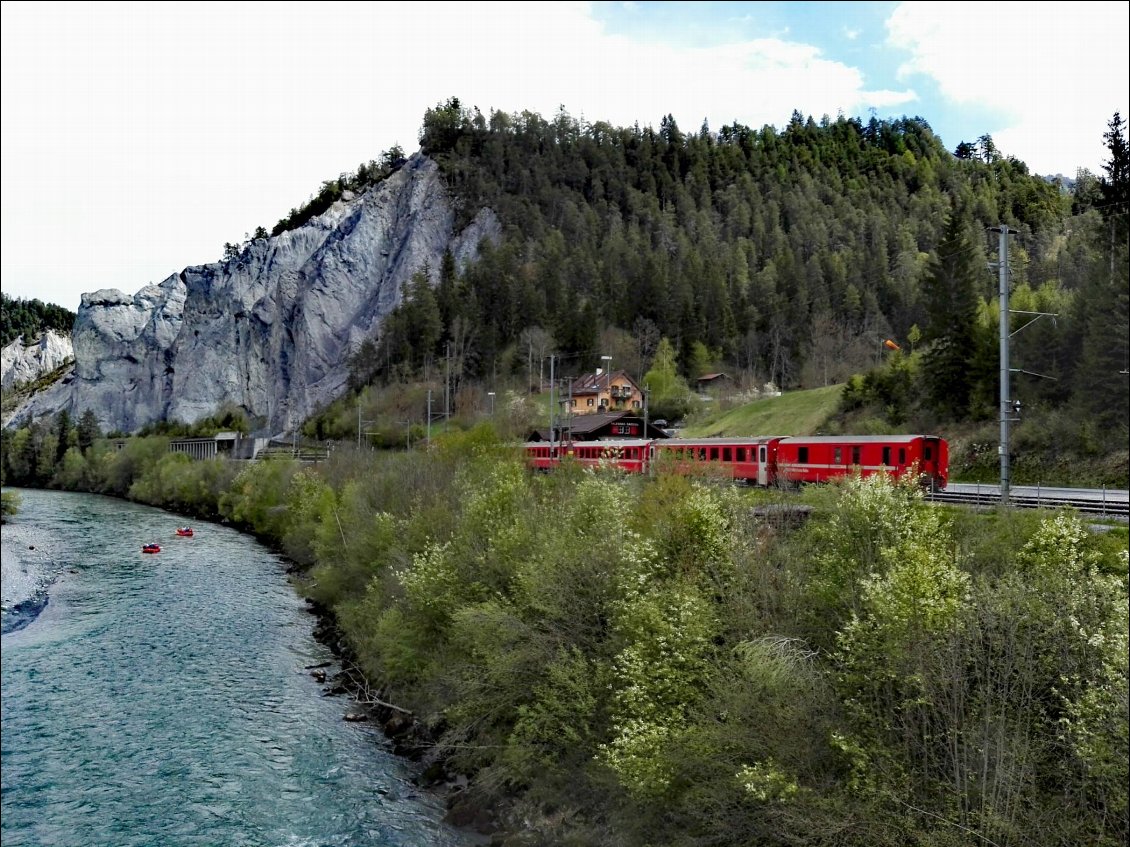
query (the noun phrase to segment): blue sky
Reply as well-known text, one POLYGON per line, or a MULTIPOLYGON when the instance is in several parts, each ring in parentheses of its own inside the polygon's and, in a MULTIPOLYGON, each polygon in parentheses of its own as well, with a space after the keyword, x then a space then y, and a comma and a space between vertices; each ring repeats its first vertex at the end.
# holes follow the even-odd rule
POLYGON ((1130 3, 1080 3, 666 3, 614 2, 306 3, 4 3, 0 8, 2 134, 0 284, 9 296, 41 299, 76 309, 82 293, 113 287, 131 294, 190 265, 218 260, 224 243, 273 224, 329 180, 397 144, 413 152, 424 110, 453 96, 485 112, 529 110, 550 118, 560 106, 583 120, 656 126, 670 112, 685 132, 730 123, 784 127, 794 109, 815 117, 924 116, 949 149, 988 133, 1002 153, 1018 157, 1036 173, 1073 175, 1080 167, 1099 173, 1105 153, 1101 136, 1115 110, 1130 118, 1130 3))

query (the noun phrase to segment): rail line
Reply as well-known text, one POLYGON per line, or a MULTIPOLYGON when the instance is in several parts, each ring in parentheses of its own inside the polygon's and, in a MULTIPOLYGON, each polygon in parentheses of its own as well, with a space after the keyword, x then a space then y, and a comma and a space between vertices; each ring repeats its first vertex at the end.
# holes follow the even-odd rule
MULTIPOLYGON (((1048 493, 1025 491, 1011 493, 1008 502, 1009 507, 1029 509, 1054 509, 1070 508, 1087 515, 1106 517, 1125 521, 1130 519, 1130 502, 1125 491, 1107 491, 1099 490, 1081 491, 1077 494, 1067 493, 1060 489, 1048 493)), ((951 490, 928 492, 927 499, 932 502, 946 503, 976 507, 995 507, 1001 504, 1000 490, 993 486, 985 486, 970 490, 951 490)))

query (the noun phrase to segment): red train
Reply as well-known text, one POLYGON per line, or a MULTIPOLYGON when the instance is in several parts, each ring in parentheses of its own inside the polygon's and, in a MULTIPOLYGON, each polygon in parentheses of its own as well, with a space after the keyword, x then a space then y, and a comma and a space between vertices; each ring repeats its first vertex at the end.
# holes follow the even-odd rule
POLYGON ((858 473, 865 475, 884 473, 897 477, 913 476, 934 490, 944 489, 948 481, 948 444, 943 438, 926 435, 858 436, 763 436, 765 437, 591 441, 587 442, 529 442, 524 446, 530 467, 547 471, 569 458, 591 467, 614 467, 626 472, 645 473, 654 468, 669 468, 675 472, 718 474, 761 486, 822 482, 858 473))

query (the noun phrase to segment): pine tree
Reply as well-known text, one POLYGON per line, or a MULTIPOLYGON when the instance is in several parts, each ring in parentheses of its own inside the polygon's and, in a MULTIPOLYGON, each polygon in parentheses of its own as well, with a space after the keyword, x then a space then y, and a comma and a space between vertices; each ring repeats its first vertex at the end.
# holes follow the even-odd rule
POLYGON ((72 444, 75 438, 74 426, 68 409, 62 409, 56 417, 56 432, 57 438, 56 447, 55 464, 60 465, 66 451, 72 444))
POLYGON ((977 293, 978 282, 984 279, 983 265, 972 241, 963 211, 957 209, 949 215, 943 237, 929 264, 929 274, 923 287, 926 295, 927 324, 924 340, 931 345, 924 356, 923 376, 930 405, 946 419, 960 420, 968 414, 975 384, 978 347, 977 314, 979 299, 977 293))
POLYGON ((1110 160, 1103 163, 1103 169, 1106 175, 1100 181, 1104 206, 1103 213, 1106 218, 1120 220, 1125 228, 1127 217, 1126 203, 1130 200, 1130 146, 1127 141, 1127 128, 1119 112, 1115 113, 1108 125, 1108 130, 1103 136, 1110 154, 1110 160))
POLYGON ((1127 144, 1126 125, 1116 111, 1104 136, 1111 157, 1103 166, 1105 175, 1101 180, 1104 226, 1097 237, 1107 261, 1093 272, 1090 282, 1080 293, 1080 317, 1083 345, 1076 375, 1076 396, 1078 405, 1087 412, 1095 427, 1095 431, 1111 443, 1125 445, 1130 427, 1130 386, 1127 375, 1130 365, 1130 252, 1128 248, 1127 202, 1130 198, 1130 149, 1127 144))

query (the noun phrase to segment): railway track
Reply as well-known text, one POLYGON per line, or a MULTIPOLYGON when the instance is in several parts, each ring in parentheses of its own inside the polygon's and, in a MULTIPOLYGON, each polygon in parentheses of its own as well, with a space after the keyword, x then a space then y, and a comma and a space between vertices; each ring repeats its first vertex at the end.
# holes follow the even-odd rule
MULTIPOLYGON (((1038 488, 1024 487, 1010 491, 1009 505, 1014 508, 1037 509, 1054 509, 1070 508, 1082 514, 1111 518, 1124 521, 1130 519, 1130 502, 1126 491, 1049 489, 1045 491, 1038 488)), ((927 493, 928 501, 976 507, 995 507, 1001 504, 999 488, 995 486, 951 485, 947 490, 927 493)))

